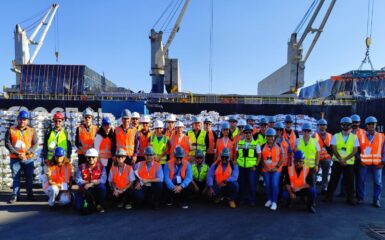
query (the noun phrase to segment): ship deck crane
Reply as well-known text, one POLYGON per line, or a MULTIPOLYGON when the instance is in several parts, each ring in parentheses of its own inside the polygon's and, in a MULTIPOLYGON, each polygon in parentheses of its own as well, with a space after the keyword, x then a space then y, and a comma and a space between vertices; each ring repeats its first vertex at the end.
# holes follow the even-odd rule
MULTIPOLYGON (((182 8, 167 40, 165 45, 163 45, 162 39, 164 31, 161 30, 157 32, 154 28, 155 26, 164 15, 168 11, 172 5, 173 0, 169 5, 155 24, 153 28, 151 29, 149 37, 151 41, 151 71, 150 75, 152 78, 152 86, 151 93, 163 93, 166 86, 166 92, 177 92, 181 91, 181 82, 179 72, 178 59, 171 59, 168 54, 170 46, 174 39, 177 32, 179 31, 180 25, 188 6, 191 0, 185 0, 182 8)), ((164 25, 168 25, 182 4, 184 0, 177 0, 169 16, 164 25)))
POLYGON ((290 40, 288 44, 287 63, 270 75, 258 83, 258 95, 276 95, 297 93, 297 90, 304 85, 304 76, 305 64, 320 36, 334 7, 336 0, 330 0, 326 11, 319 26, 315 28, 313 26, 322 9, 326 2, 326 0, 314 0, 310 7, 296 29, 291 35, 290 40), (310 33, 313 34, 313 39, 306 53, 303 50, 303 43, 310 33), (300 36, 300 31, 308 20, 306 27, 300 36))

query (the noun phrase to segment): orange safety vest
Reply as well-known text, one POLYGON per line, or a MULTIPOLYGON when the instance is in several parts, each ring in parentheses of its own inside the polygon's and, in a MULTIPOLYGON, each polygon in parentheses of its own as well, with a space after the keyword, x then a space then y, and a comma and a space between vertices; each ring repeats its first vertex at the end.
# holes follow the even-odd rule
POLYGON ((169 147, 170 160, 173 160, 174 158, 173 154, 175 150, 176 147, 179 146, 183 148, 187 157, 188 153, 189 155, 190 149, 189 139, 187 135, 183 135, 182 139, 179 138, 179 135, 175 134, 173 134, 170 139, 170 149, 169 147))
POLYGON ((360 156, 361 157, 361 161, 363 164, 368 166, 373 165, 378 165, 381 163, 382 159, 382 153, 384 141, 384 135, 381 133, 376 132, 372 141, 373 142, 370 142, 365 132, 363 135, 362 133, 360 139, 359 137, 361 151, 360 156))
POLYGON ((209 145, 208 145, 206 153, 209 154, 214 154, 215 152, 215 141, 213 131, 211 130, 212 131, 207 131, 208 136, 209 140, 209 145))
MULTIPOLYGON (((10 135, 12 146, 17 150, 19 154, 26 154, 28 150, 32 147, 32 144, 34 136, 34 129, 28 126, 27 126, 23 132, 16 126, 12 126, 10 129, 10 135), (25 146, 24 146, 20 148, 16 148, 16 144, 18 140, 19 141, 23 142, 25 146)), ((17 154, 10 153, 10 158, 18 158, 17 154)))
POLYGON ((116 148, 117 150, 122 149, 126 151, 128 157, 129 155, 129 157, 133 156, 134 152, 136 135, 137 133, 137 129, 135 128, 130 127, 127 131, 127 132, 124 131, 122 126, 119 127, 115 129, 116 143, 116 148))
POLYGON ((61 166, 55 165, 49 167, 50 175, 50 179, 57 184, 67 183, 67 185, 70 181, 72 169, 72 165, 69 163, 65 163, 61 166))
POLYGON ((229 161, 228 163, 225 170, 223 171, 222 163, 219 161, 218 163, 214 163, 218 165, 217 166, 215 172, 215 179, 218 184, 223 182, 230 178, 232 173, 232 169, 229 161))
POLYGON ((145 149, 149 144, 149 139, 153 133, 150 131, 148 131, 146 135, 142 132, 144 131, 140 131, 139 135, 140 139, 139 144, 139 151, 138 156, 144 156, 144 153, 145 149))
POLYGON ((108 137, 102 138, 102 140, 99 147, 99 157, 105 159, 106 159, 112 158, 112 154, 111 150, 112 148, 112 143, 111 139, 107 136, 108 137))
POLYGON ((254 135, 260 132, 260 129, 256 127, 253 127, 253 131, 252 134, 254 135))
POLYGON ((103 165, 99 162, 98 161, 90 172, 90 170, 89 165, 85 163, 80 165, 79 168, 83 180, 88 181, 95 180, 99 180, 102 175, 103 167, 103 165))
POLYGON ((322 140, 321 136, 317 133, 316 134, 315 132, 313 137, 317 140, 321 150, 320 151, 320 161, 323 160, 328 160, 332 159, 332 158, 328 152, 327 153, 326 147, 329 147, 331 142, 332 136, 330 133, 326 133, 325 140, 322 140), (326 146, 325 145, 326 143, 326 146))
POLYGON ((226 140, 224 137, 217 139, 216 148, 216 157, 215 159, 219 160, 221 155, 222 150, 226 147, 227 148, 230 150, 230 156, 233 156, 234 152, 234 145, 232 140, 231 139, 227 137, 226 140))
POLYGON ((289 144, 286 139, 283 138, 280 144, 281 148, 283 149, 284 153, 282 157, 283 157, 283 161, 282 166, 291 166, 291 159, 289 159, 289 154, 288 152, 289 148, 289 144))
MULTIPOLYGON (((173 180, 174 176, 175 166, 175 161, 173 160, 167 162, 170 175, 169 176, 170 180, 173 180)), ((184 160, 182 161, 181 178, 184 179, 185 179, 187 167, 188 165, 188 161, 184 160)))
MULTIPOLYGON (((263 170, 263 172, 267 172, 277 166, 279 162, 281 157, 281 153, 282 149, 276 144, 275 143, 271 149, 270 148, 266 143, 262 150, 263 170)), ((281 165, 277 171, 277 172, 281 172, 282 168, 281 165)))
POLYGON ((357 128, 357 129, 356 133, 355 133, 358 139, 359 139, 363 136, 361 135, 366 135, 366 131, 365 130, 361 128, 357 128))
POLYGON ((124 164, 123 170, 121 174, 120 174, 118 166, 113 165, 110 170, 110 174, 112 177, 112 182, 115 185, 116 189, 122 190, 126 188, 130 183, 130 174, 132 170, 132 168, 130 165, 124 164))
POLYGON ((164 134, 169 140, 172 136, 173 134, 174 136, 174 129, 170 130, 169 130, 167 127, 164 132, 164 134))
POLYGON ((291 130, 291 132, 290 137, 287 133, 286 129, 284 129, 283 134, 283 138, 287 140, 288 142, 289 140, 290 146, 292 150, 295 149, 295 145, 296 137, 294 130, 291 130))
POLYGON ((306 178, 309 172, 309 168, 307 167, 302 167, 299 177, 297 174, 296 168, 293 164, 289 169, 288 173, 290 181, 291 187, 295 189, 297 189, 304 186, 306 183, 306 178))
POLYGON ((152 164, 152 165, 149 171, 147 170, 146 161, 142 161, 138 163, 138 174, 140 178, 145 179, 152 179, 156 178, 156 173, 158 172, 160 168, 160 164, 157 162, 153 161, 152 164))
POLYGON ((78 154, 85 154, 85 152, 89 149, 93 147, 94 141, 95 136, 97 132, 97 126, 93 125, 92 124, 89 128, 89 131, 87 131, 86 127, 82 124, 83 125, 79 126, 79 142, 80 142, 82 146, 82 150, 80 149, 78 149, 78 154))

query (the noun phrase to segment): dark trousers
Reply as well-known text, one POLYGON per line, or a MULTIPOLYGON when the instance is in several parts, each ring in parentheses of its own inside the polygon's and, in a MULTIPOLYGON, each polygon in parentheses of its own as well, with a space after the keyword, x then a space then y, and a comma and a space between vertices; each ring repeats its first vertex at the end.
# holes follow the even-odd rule
POLYGON ((106 197, 107 192, 106 187, 104 184, 97 184, 99 185, 93 187, 86 190, 84 189, 80 189, 77 193, 75 199, 76 208, 81 211, 83 210, 84 202, 85 200, 89 206, 88 210, 89 209, 92 209, 98 205, 103 203, 106 197))
POLYGON ((127 156, 124 162, 129 165, 132 165, 132 156, 127 156))
POLYGON ((114 196, 113 197, 113 198, 116 202, 124 204, 124 205, 132 202, 132 198, 133 192, 130 188, 128 189, 127 189, 122 193, 117 196, 118 197, 114 196))
POLYGON ((78 166, 79 166, 84 163, 87 163, 87 160, 84 154, 78 154, 78 166))
POLYGON ((140 204, 146 203, 151 206, 156 207, 158 207, 160 203, 161 195, 162 195, 163 183, 161 182, 154 182, 156 183, 151 183, 151 186, 144 186, 139 190, 135 190, 133 194, 135 204, 142 205, 140 204))
POLYGON ((347 200, 353 200, 354 188, 354 165, 341 166, 338 162, 334 162, 332 168, 331 176, 327 192, 327 197, 333 197, 335 191, 337 187, 342 173, 343 172, 345 189, 347 194, 347 200))
POLYGON ((191 184, 185 188, 183 188, 181 192, 177 194, 173 192, 174 191, 167 188, 166 192, 167 196, 167 199, 169 199, 175 204, 181 204, 183 205, 188 203, 191 193, 191 187, 190 189, 191 184))
MULTIPOLYGON (((316 191, 315 188, 311 187, 309 188, 301 189, 301 190, 294 193, 297 197, 301 197, 303 196, 307 198, 307 207, 313 206, 315 202, 316 195, 316 191)), ((282 196, 287 202, 289 204, 291 203, 291 199, 289 193, 286 191, 284 191, 282 195, 282 196)))
POLYGON ((238 179, 239 187, 239 199, 241 202, 245 202, 251 204, 251 203, 255 203, 256 199, 256 190, 257 180, 256 176, 257 176, 256 170, 253 170, 253 168, 247 168, 239 167, 239 175, 238 179))
POLYGON ((214 163, 215 155, 216 154, 211 154, 207 153, 205 157, 205 162, 209 167, 214 163))
POLYGON ((223 187, 219 187, 218 185, 214 185, 213 188, 216 197, 223 195, 221 196, 226 197, 230 200, 233 201, 236 199, 239 189, 239 187, 238 182, 227 182, 227 184, 223 187))

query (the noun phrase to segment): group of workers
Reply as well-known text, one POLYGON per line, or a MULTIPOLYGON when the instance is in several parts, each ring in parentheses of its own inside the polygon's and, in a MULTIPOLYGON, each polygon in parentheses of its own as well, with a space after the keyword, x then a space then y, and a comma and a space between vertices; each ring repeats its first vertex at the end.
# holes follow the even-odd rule
MULTIPOLYGON (((151 118, 146 115, 141 116, 126 109, 121 112, 121 125, 113 129, 110 118, 103 118, 100 128, 93 124, 93 111, 87 108, 83 113, 83 121, 77 129, 75 143, 78 156, 78 167, 74 170, 70 160, 72 149, 64 124, 64 115, 58 111, 53 117, 53 127, 46 132, 41 156, 44 160, 44 173, 42 179, 43 190, 48 196, 49 206, 70 204, 72 201, 81 213, 89 213, 93 211, 104 212, 106 199, 115 199, 118 208, 130 209, 134 206, 145 205, 157 209, 162 205, 177 205, 186 209, 193 198, 211 199, 216 203, 226 200, 230 208, 246 204, 252 207, 256 205, 256 196, 262 175, 265 188, 266 198, 265 207, 276 211, 279 203, 285 200, 288 207, 297 198, 306 199, 306 207, 309 212, 316 213, 315 204, 317 194, 324 195, 323 202, 331 202, 340 181, 346 194, 346 202, 351 205, 362 203, 365 198, 365 185, 367 173, 372 172, 374 185, 372 206, 381 207, 380 199, 382 186, 382 168, 385 162, 384 149, 384 135, 376 131, 377 119, 372 116, 365 118, 366 130, 360 128, 360 117, 356 115, 340 119, 341 131, 333 135, 327 131, 327 121, 321 118, 317 123, 317 130, 313 131, 312 125, 305 123, 301 126, 302 137, 293 128, 293 118, 289 115, 285 117, 284 122, 277 122, 274 117, 262 118, 257 125, 254 116, 247 116, 245 120, 232 117, 221 123, 220 131, 213 130, 211 118, 192 117, 192 129, 186 132, 184 124, 171 113, 166 118, 166 127, 161 120, 154 120, 150 129, 151 118), (321 190, 316 192, 316 175, 322 170, 321 190), (73 183, 79 186, 76 192, 73 188, 73 183), (330 182, 329 173, 331 168, 330 182)), ((28 200, 35 200, 33 193, 33 177, 34 167, 32 159, 38 146, 37 133, 28 125, 29 113, 25 111, 20 111, 17 118, 17 125, 10 127, 5 136, 6 146, 10 153, 13 182, 13 189, 9 204, 18 201, 20 196, 20 174, 24 171, 28 200)))

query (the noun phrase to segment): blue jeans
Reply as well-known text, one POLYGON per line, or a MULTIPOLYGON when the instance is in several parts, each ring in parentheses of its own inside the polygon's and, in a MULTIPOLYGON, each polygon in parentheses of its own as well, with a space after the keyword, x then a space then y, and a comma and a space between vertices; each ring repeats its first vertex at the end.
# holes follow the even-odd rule
POLYGON ((227 197, 230 201, 234 201, 236 199, 239 189, 239 187, 238 182, 227 182, 226 186, 225 186, 221 188, 217 186, 219 185, 214 184, 213 189, 216 197, 217 196, 223 193, 224 197, 227 197))
MULTIPOLYGON (((307 198, 307 207, 314 205, 316 196, 316 192, 315 188, 311 187, 310 188, 306 188, 299 191, 293 193, 298 197, 299 196, 306 196, 307 198)), ((282 196, 289 204, 291 201, 291 199, 288 192, 285 190, 284 192, 283 190, 282 196)))
POLYGON ((359 169, 359 173, 358 192, 358 197, 360 200, 364 200, 365 194, 365 185, 366 177, 369 170, 372 174, 373 178, 373 185, 374 189, 373 194, 373 201, 375 201, 380 200, 382 187, 382 169, 375 166, 363 166, 361 165, 359 169))
POLYGON ((331 166, 332 160, 330 159, 328 160, 324 160, 320 161, 320 167, 322 170, 322 178, 321 189, 323 190, 327 190, 328 182, 329 173, 331 166))
POLYGON ((256 199, 256 194, 257 174, 257 170, 253 171, 252 168, 247 168, 239 167, 239 175, 238 179, 239 187, 240 198, 239 196, 240 201, 244 201, 248 203, 255 203, 256 199))
POLYGON ((33 160, 29 159, 24 161, 17 159, 12 158, 10 162, 10 167, 12 172, 13 184, 13 194, 19 196, 20 194, 20 182, 21 170, 22 172, 23 170, 26 181, 26 188, 28 196, 33 194, 33 180, 34 168, 34 164, 33 160))
POLYGON ((133 195, 136 204, 139 205, 145 202, 150 205, 155 206, 159 206, 161 198, 163 187, 163 183, 161 182, 154 182, 150 184, 152 185, 150 186, 144 186, 139 190, 134 190, 133 195))
POLYGON ((266 187, 266 190, 267 200, 269 200, 275 203, 277 203, 279 191, 279 181, 281 172, 265 172, 264 175, 264 179, 266 187))

